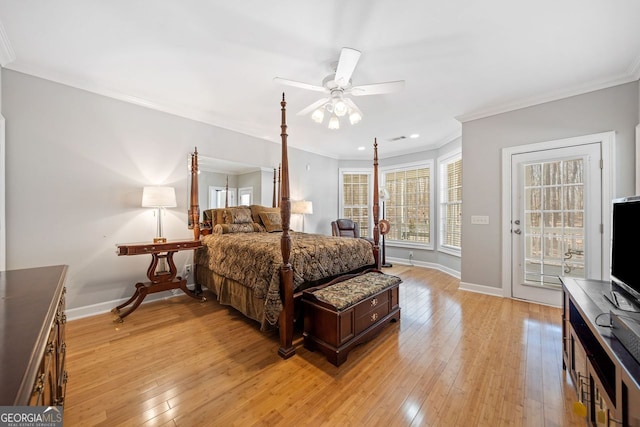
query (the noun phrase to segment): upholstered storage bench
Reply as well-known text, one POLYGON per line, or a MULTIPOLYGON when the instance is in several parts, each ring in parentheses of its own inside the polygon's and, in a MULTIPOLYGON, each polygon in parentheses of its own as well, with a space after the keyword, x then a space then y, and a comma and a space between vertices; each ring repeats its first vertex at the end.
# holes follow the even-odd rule
POLYGON ((395 276, 384 274, 377 270, 369 270, 361 274, 344 276, 325 285, 305 290, 302 295, 304 316, 304 347, 310 350, 319 349, 325 354, 330 362, 337 366, 345 361, 350 350, 357 345, 369 340, 379 333, 386 324, 400 319, 399 295, 399 286, 401 279, 395 276))

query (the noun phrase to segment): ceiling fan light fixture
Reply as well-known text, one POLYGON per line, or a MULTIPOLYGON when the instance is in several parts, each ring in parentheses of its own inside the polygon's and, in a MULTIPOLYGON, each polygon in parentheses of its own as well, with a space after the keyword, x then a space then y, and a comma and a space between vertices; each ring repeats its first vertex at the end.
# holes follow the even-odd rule
POLYGON ((334 104, 333 108, 334 112, 338 117, 342 117, 343 116, 348 112, 348 108, 345 102, 341 99, 336 99, 338 100, 334 100, 334 104))
POLYGON ((349 116, 349 120, 352 126, 358 123, 362 120, 362 118, 361 114, 357 111, 352 111, 349 116))
POLYGON ((324 107, 323 109, 322 107, 317 109, 313 112, 311 117, 314 122, 318 123, 322 123, 324 118, 324 107))
POLYGON ((329 118, 328 128, 332 130, 336 130, 339 129, 340 126, 338 117, 336 115, 332 115, 330 119, 329 118))

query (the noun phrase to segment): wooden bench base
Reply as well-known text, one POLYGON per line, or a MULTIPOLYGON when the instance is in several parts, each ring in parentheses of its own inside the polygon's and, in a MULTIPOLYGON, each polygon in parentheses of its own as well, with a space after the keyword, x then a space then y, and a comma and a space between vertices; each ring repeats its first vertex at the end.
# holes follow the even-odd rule
MULTIPOLYGON (((389 323, 400 319, 399 294, 399 279, 392 276, 386 276, 398 280, 378 292, 366 298, 340 310, 328 303, 320 301, 313 297, 313 289, 303 293, 304 315, 304 347, 312 351, 318 349, 324 353, 332 364, 339 366, 345 361, 349 353, 355 346, 371 340, 389 323)), ((337 282, 349 280, 348 279, 337 279, 337 282)), ((328 286, 337 283, 332 281, 328 286)))

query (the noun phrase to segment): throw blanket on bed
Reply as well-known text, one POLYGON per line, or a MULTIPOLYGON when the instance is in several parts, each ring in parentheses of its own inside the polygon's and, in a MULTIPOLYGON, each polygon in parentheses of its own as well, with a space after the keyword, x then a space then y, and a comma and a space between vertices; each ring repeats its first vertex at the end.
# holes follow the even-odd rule
MULTIPOLYGON (((203 237, 203 247, 196 252, 196 262, 220 275, 241 283, 252 290, 255 297, 265 300, 265 321, 274 326, 283 307, 279 294, 280 270, 283 261, 280 246, 281 233, 275 233, 255 233, 211 234, 203 237)), ((291 232, 291 261, 294 278, 294 289, 298 288, 302 283, 315 281, 351 271, 358 268, 375 263, 370 242, 356 238, 344 238, 313 234, 291 232)))

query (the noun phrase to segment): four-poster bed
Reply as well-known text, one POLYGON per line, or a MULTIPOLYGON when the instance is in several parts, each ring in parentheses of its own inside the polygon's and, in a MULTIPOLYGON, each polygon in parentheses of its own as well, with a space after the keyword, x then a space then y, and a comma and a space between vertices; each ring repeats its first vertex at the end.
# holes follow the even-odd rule
MULTIPOLYGON (((296 301, 301 300, 302 290, 325 283, 345 274, 353 274, 373 267, 380 268, 378 214, 378 176, 377 142, 374 142, 374 164, 373 243, 363 239, 353 239, 295 232, 290 229, 291 203, 290 197, 286 113, 286 101, 283 93, 281 104, 281 133, 282 147, 278 194, 278 209, 257 206, 230 208, 224 211, 225 224, 215 224, 212 234, 201 236, 198 194, 198 157, 197 150, 191 155, 191 188, 189 213, 195 239, 202 239, 203 247, 195 253, 195 279, 198 292, 203 284, 216 294, 220 303, 233 306, 247 316, 261 323, 261 330, 277 324, 280 340, 279 355, 285 359, 296 353, 293 344, 293 333, 296 301), (267 232, 254 232, 263 225, 267 232)), ((275 191, 275 173, 274 169, 274 195, 275 191)))

